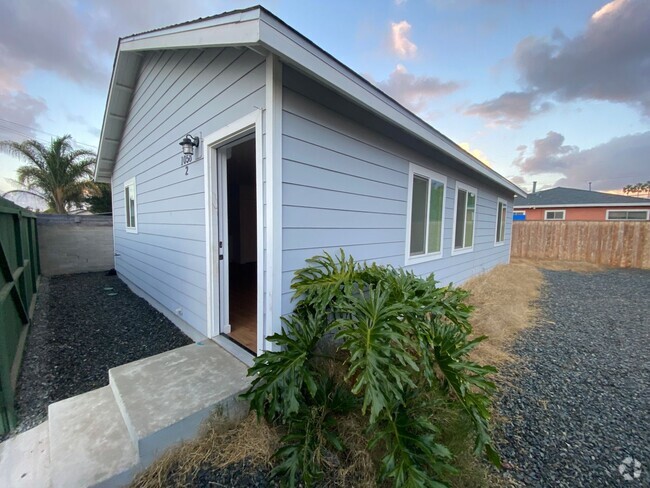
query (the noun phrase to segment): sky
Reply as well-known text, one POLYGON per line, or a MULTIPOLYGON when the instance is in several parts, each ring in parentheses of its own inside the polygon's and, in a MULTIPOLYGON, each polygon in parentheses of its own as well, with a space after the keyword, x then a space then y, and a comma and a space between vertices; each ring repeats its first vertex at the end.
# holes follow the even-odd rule
MULTIPOLYGON (((275 0, 261 3, 280 18, 503 175, 529 192, 535 180, 539 189, 562 186, 609 191, 650 179, 650 0, 640 0, 349 0, 343 1, 275 0)), ((71 134, 78 148, 97 149, 116 45, 119 37, 153 28, 252 5, 241 1, 197 0, 170 1, 166 0, 3 0, 0 21, 0 140, 37 139, 47 144, 53 135, 71 134)), ((8 155, 0 153, 0 193, 9 190, 20 162, 8 155)))

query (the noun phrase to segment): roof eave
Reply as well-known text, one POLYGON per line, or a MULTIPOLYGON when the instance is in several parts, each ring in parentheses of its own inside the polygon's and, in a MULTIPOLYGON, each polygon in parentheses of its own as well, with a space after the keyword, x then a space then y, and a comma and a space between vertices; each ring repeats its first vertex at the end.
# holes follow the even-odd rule
POLYGON ((633 203, 608 203, 586 204, 533 204, 525 205, 517 204, 513 205, 513 209, 524 209, 547 208, 576 208, 585 207, 589 208, 606 207, 650 207, 650 202, 646 203, 642 202, 638 203, 631 202, 633 203))
MULTIPOLYGON (((148 50, 237 46, 252 47, 259 46, 279 55, 281 59, 293 63, 327 86, 392 124, 397 126, 426 143, 449 155, 468 168, 519 196, 526 197, 526 193, 516 185, 472 156, 449 139, 359 75, 269 12, 260 6, 212 17, 198 22, 191 22, 134 35, 120 40, 117 50, 100 140, 95 177, 96 181, 110 180, 109 171, 101 171, 106 128, 111 125, 108 119, 111 115, 120 116, 112 111, 112 95, 115 85, 115 75, 125 54, 133 54, 148 50)), ((107 166, 112 161, 105 159, 107 166)))

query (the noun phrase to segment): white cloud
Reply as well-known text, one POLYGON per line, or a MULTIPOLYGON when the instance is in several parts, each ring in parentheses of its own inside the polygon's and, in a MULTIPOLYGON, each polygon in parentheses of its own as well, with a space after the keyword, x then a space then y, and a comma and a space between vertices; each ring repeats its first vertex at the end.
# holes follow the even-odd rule
POLYGON ((393 51, 401 58, 413 58, 417 53, 417 47, 408 37, 411 30, 411 25, 405 20, 395 23, 391 23, 391 46, 393 51))
POLYGON ((620 9, 627 0, 613 0, 602 7, 591 16, 592 21, 596 21, 601 20, 605 16, 613 13, 620 9))
POLYGON ((387 80, 376 83, 378 87, 412 111, 417 113, 425 109, 429 102, 435 98, 449 94, 457 90, 461 86, 457 83, 452 81, 448 82, 444 82, 435 77, 425 76, 417 76, 409 73, 403 65, 398 64, 393 72, 391 72, 387 80))
POLYGON ((648 168, 647 157, 650 152, 650 131, 614 138, 602 144, 586 149, 564 144, 565 139, 562 134, 551 131, 545 137, 535 140, 531 152, 525 147, 521 147, 520 154, 513 163, 526 175, 556 174, 562 176, 554 185, 581 188, 592 181, 594 190, 608 190, 619 189, 627 184, 647 180, 650 176, 648 168))
POLYGON ((487 166, 493 168, 492 162, 488 158, 486 154, 481 150, 477 148, 472 148, 468 142, 460 142, 458 145, 467 152, 473 156, 487 166))

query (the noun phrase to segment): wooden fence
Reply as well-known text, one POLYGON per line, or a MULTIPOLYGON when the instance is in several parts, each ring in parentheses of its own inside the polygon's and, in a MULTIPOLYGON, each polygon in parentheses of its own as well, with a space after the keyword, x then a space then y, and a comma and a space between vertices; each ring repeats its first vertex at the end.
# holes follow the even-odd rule
POLYGON ((31 313, 33 309, 40 271, 36 219, 35 215, 15 205, 7 200, 0 198, 0 434, 6 432, 15 426, 14 394, 31 313))
POLYGON ((650 222, 619 222, 609 221, 605 222, 587 221, 513 221, 511 257, 518 258, 588 262, 613 267, 650 269, 650 222))

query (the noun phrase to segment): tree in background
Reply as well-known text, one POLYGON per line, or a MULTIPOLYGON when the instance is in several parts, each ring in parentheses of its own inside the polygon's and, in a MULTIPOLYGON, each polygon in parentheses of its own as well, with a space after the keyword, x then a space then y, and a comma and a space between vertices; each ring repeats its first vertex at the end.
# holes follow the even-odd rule
POLYGON ((644 183, 640 182, 635 184, 628 185, 623 188, 623 192, 626 194, 633 194, 638 197, 645 193, 646 197, 650 197, 650 180, 644 183))
POLYGON ((92 151, 75 149, 72 147, 70 134, 65 136, 53 138, 50 144, 46 146, 35 140, 27 140, 20 143, 12 141, 0 141, 0 149, 25 161, 27 164, 18 168, 17 177, 20 184, 25 186, 29 190, 36 190, 44 196, 48 203, 48 211, 54 213, 65 214, 74 208, 79 208, 87 195, 94 187, 92 180, 92 169, 96 161, 96 156, 92 151))
POLYGON ((84 203, 88 205, 88 210, 94 214, 107 214, 112 213, 112 194, 110 185, 105 183, 95 183, 90 191, 89 195, 84 198, 84 203))

